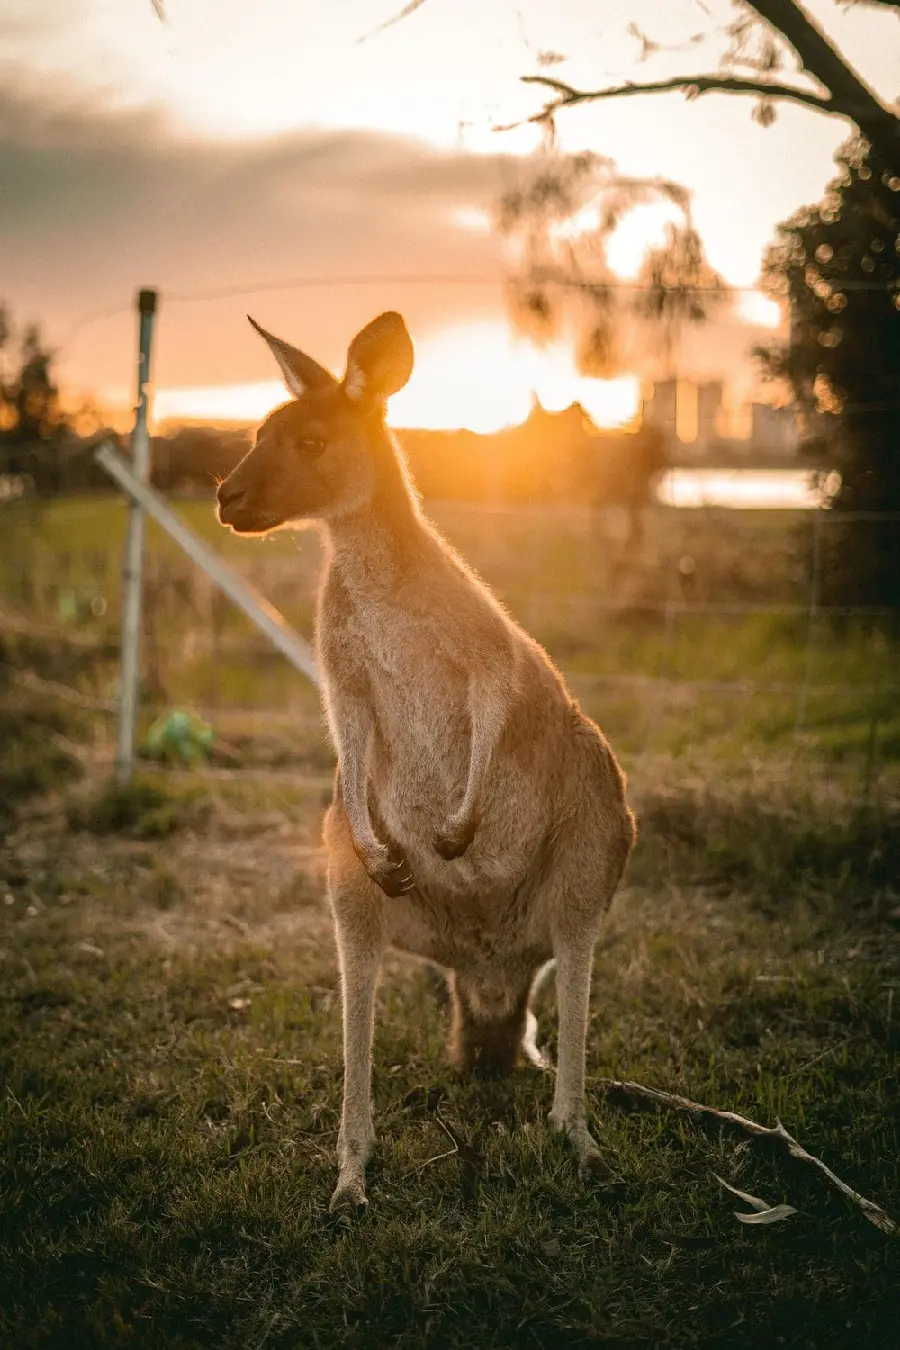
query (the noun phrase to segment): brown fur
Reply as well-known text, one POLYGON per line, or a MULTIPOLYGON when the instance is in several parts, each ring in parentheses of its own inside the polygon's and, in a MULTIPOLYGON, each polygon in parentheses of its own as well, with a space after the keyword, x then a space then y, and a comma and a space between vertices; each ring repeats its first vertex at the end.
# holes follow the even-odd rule
POLYGON ((220 519, 239 533, 254 533, 311 516, 324 523, 330 552, 318 609, 317 646, 324 679, 326 710, 340 760, 334 799, 325 821, 329 892, 335 922, 344 997, 345 1100, 339 1142, 340 1174, 332 1206, 365 1203, 364 1170, 373 1145, 370 1090, 374 995, 382 952, 390 944, 452 970, 455 1053, 464 1066, 492 1071, 513 1067, 528 1016, 528 994, 535 972, 550 956, 556 959, 560 1026, 559 1059, 551 1123, 570 1137, 585 1166, 598 1152, 587 1131, 583 1102, 584 1046, 592 957, 596 937, 634 840, 634 821, 625 801, 624 776, 598 727, 579 710, 544 651, 512 619, 421 513, 398 450, 383 422, 383 400, 404 383, 412 367, 412 346, 399 315, 382 315, 353 341, 343 384, 302 354, 264 333, 297 398, 264 422, 255 447, 219 489, 220 519))

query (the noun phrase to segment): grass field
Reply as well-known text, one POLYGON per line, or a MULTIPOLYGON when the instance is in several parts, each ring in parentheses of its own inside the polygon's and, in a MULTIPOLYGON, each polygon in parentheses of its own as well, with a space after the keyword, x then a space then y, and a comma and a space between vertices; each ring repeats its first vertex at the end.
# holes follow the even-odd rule
MULTIPOLYGON (((446 1010, 422 967, 392 956, 379 993, 374 1085, 378 1144, 365 1216, 349 1226, 328 1218, 340 1097, 340 1013, 318 831, 330 787, 330 755, 309 694, 260 653, 247 682, 238 669, 244 629, 222 615, 214 720, 228 744, 205 769, 144 768, 131 794, 109 793, 110 717, 92 706, 112 693, 117 509, 109 502, 48 511, 16 555, 5 540, 0 588, 9 620, 0 640, 0 1264, 0 1345, 4 1347, 300 1347, 689 1346, 890 1347, 898 1342, 900 1239, 884 1234, 823 1183, 745 1140, 676 1115, 626 1111, 603 1092, 603 1077, 625 1077, 787 1128, 846 1181, 900 1218, 900 801, 897 710, 885 693, 872 746, 871 686, 891 684, 897 652, 871 631, 821 627, 814 684, 849 684, 842 696, 811 695, 803 732, 795 734, 795 695, 705 695, 696 688, 624 692, 601 679, 618 671, 701 680, 802 681, 808 656, 791 619, 753 616, 667 634, 657 621, 588 610, 610 577, 588 586, 598 541, 582 527, 447 517, 449 532, 556 654, 623 753, 642 834, 597 951, 588 1052, 588 1104, 611 1176, 582 1185, 566 1149, 545 1127, 553 1080, 529 1068, 498 1084, 463 1081, 445 1064, 446 1010), (717 1178, 798 1213, 771 1227, 743 1226, 717 1178), (106 614, 59 614, 60 593, 78 586, 109 599, 106 614), (101 555, 113 559, 106 591, 97 589, 101 555), (47 557, 58 569, 57 591, 43 579, 47 557)), ((692 529, 660 512, 646 562, 617 581, 617 593, 664 599, 675 562, 690 550, 708 594, 792 600, 792 539, 771 516, 741 522, 719 552, 712 521, 692 529)), ((195 639, 172 597, 160 623, 160 696, 209 702, 197 671, 212 659, 199 598, 189 595, 195 639)), ((312 589, 313 539, 261 545, 276 594, 291 559, 298 621, 312 589)), ((548 988, 539 1008, 542 1043, 554 1051, 554 998, 548 988)), ((223 539, 223 546, 253 572, 254 554, 223 539)))
MULTIPOLYGON (((698 753, 740 761, 761 756, 821 760, 866 784, 900 757, 900 687, 897 646, 863 618, 810 618, 809 521, 791 512, 650 509, 641 550, 626 552, 623 521, 613 513, 475 508, 437 503, 430 509, 437 522, 565 671, 586 708, 626 753, 698 753)), ((149 533, 145 603, 145 710, 187 703, 207 711, 227 741, 264 727, 270 737, 318 713, 315 694, 151 522, 149 533)), ((0 555, 0 602, 96 640, 118 633, 119 580, 125 512, 119 501, 106 497, 47 504, 13 503, 4 509, 4 545, 0 555)), ((302 631, 310 633, 321 554, 315 532, 284 532, 263 541, 235 539, 217 526, 210 502, 181 502, 179 511, 302 631)), ((96 667, 90 693, 111 699, 115 693, 115 667, 96 667)))

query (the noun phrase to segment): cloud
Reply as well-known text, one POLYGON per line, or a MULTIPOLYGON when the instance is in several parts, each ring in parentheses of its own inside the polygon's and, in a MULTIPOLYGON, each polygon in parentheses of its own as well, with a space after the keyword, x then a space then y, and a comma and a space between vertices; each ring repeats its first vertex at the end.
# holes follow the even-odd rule
MULTIPOLYGON (((263 355, 244 336, 244 300, 167 307, 166 294, 295 276, 336 274, 499 273, 496 240, 460 227, 466 211, 491 212, 513 160, 438 149, 409 138, 362 130, 304 130, 250 142, 214 143, 184 136, 156 110, 114 108, 46 86, 7 81, 0 95, 0 248, 4 261, 3 294, 16 311, 41 320, 55 339, 84 312, 128 303, 138 286, 157 285, 162 295, 157 371, 160 384, 255 378, 270 374, 263 355)), ((323 359, 337 359, 353 330, 381 307, 403 307, 410 322, 426 330, 449 320, 502 312, 499 287, 405 287, 400 292, 388 286, 263 295, 253 303, 269 327, 281 324, 305 341, 315 338, 323 359)), ((117 323, 86 328, 67 358, 67 370, 83 384, 131 381, 132 364, 121 351, 130 316, 117 323)))
POLYGON ((59 15, 46 7, 46 2, 42 12, 35 11, 15 13, 9 12, 0 15, 0 41, 17 44, 31 41, 57 29, 59 25, 59 15))
MULTIPOLYGON (((407 136, 356 129, 306 129, 262 139, 225 142, 187 135, 156 108, 126 108, 37 76, 9 70, 0 90, 0 292, 18 318, 41 321, 52 343, 59 345, 62 375, 71 387, 131 399, 135 376, 135 320, 131 305, 139 287, 156 286, 162 295, 154 356, 154 379, 161 388, 271 380, 271 361, 244 321, 248 309, 268 328, 307 348, 322 362, 340 369, 350 337, 384 308, 401 309, 416 340, 452 325, 504 318, 505 310, 498 242, 492 231, 479 228, 518 169, 514 157, 441 149, 407 136), (187 304, 182 294, 292 278, 406 277, 424 274, 497 276, 496 284, 330 284, 187 304), (85 324, 84 317, 118 308, 121 313, 85 324)), ((719 322, 685 339, 679 354, 687 371, 740 365, 748 344, 747 330, 719 322)))

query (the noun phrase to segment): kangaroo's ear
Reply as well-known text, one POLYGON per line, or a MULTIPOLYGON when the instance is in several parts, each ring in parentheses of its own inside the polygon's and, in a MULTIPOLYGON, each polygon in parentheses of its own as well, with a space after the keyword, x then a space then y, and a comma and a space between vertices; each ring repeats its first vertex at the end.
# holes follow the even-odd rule
POLYGON ((360 405, 382 402, 405 386, 412 372, 414 360, 413 345, 402 316, 395 312, 387 312, 372 321, 355 337, 349 348, 346 373, 343 386, 347 398, 360 405))
POLYGON ((266 331, 248 314, 248 321, 266 341, 281 368, 288 389, 296 398, 313 389, 321 389, 337 383, 333 375, 307 355, 266 331))

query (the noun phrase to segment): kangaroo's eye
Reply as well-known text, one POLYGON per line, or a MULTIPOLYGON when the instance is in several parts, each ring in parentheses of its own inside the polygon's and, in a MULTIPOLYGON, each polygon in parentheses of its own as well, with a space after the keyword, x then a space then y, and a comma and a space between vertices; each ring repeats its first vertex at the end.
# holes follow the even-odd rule
POLYGON ((306 452, 313 455, 323 453, 326 443, 323 437, 312 434, 308 434, 301 437, 299 441, 300 448, 306 452))

